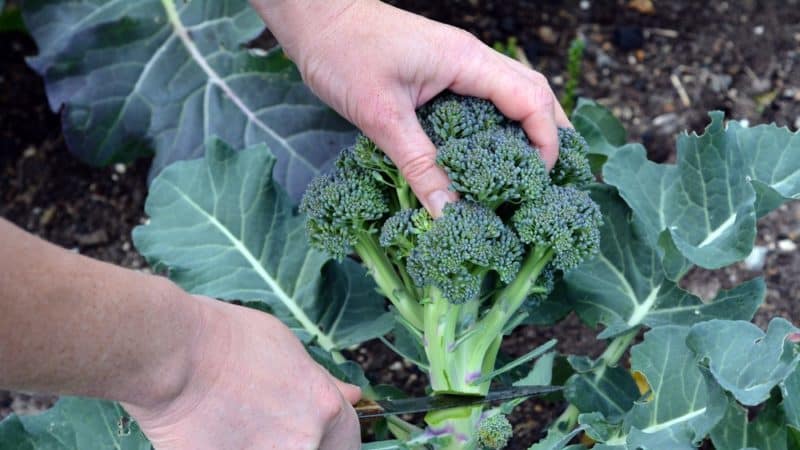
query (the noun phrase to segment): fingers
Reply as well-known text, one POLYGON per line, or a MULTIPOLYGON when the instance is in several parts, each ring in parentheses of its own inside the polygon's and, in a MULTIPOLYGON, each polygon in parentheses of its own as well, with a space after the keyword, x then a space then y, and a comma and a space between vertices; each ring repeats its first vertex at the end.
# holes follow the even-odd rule
POLYGON ((544 76, 527 68, 521 69, 516 62, 507 61, 504 56, 481 44, 472 53, 471 60, 467 62, 450 87, 455 93, 474 96, 491 100, 506 117, 520 122, 532 143, 539 149, 548 169, 552 168, 558 156, 558 145, 557 126, 571 126, 544 76))
POLYGON ((412 104, 397 115, 386 115, 395 118, 380 124, 362 129, 389 157, 393 161, 409 184, 416 196, 433 217, 439 217, 446 203, 457 200, 457 195, 448 189, 450 182, 445 172, 436 163, 436 148, 425 133, 418 121, 412 104))
POLYGON ((334 382, 344 398, 350 405, 356 404, 360 400, 362 395, 360 387, 347 383, 346 383, 334 378, 334 382))

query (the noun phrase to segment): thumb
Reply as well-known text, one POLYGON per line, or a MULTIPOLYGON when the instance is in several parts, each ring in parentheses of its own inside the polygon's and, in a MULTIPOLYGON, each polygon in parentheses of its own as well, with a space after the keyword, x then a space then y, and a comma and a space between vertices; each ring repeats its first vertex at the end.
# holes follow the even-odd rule
POLYGON ((358 386, 343 382, 335 378, 333 378, 335 384, 346 401, 351 405, 356 403, 360 400, 362 395, 361 390, 358 386))
POLYGON ((423 130, 413 109, 377 130, 364 130, 367 135, 385 152, 398 168, 423 206, 430 212, 433 217, 439 217, 446 203, 456 201, 458 196, 448 189, 450 182, 444 170, 436 165, 436 148, 423 130))

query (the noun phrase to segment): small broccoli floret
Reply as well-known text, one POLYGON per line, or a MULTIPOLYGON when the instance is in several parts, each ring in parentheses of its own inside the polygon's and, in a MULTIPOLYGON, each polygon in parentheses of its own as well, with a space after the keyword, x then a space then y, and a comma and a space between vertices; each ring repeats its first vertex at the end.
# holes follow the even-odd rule
POLYGON ((550 186, 538 197, 522 204, 511 219, 522 242, 540 248, 551 248, 554 254, 553 263, 557 269, 568 270, 577 266, 587 257, 597 252, 600 238, 599 228, 602 223, 602 216, 598 206, 594 203, 586 192, 570 187, 550 186))
POLYGON ((518 238, 493 211, 469 201, 460 201, 446 205, 442 217, 432 222, 430 230, 420 236, 407 262, 409 273, 418 286, 433 286, 441 290, 443 295, 449 302, 459 304, 476 298, 480 290, 483 276, 490 271, 495 271, 503 282, 510 282, 518 271, 523 248, 518 238))
POLYGON ((307 231, 313 246, 340 259, 352 252, 352 247, 355 243, 359 233, 370 233, 378 231, 372 223, 387 214, 389 210, 387 198, 379 182, 366 171, 348 164, 351 153, 345 152, 339 160, 336 172, 315 178, 309 185, 300 205, 300 211, 307 215, 307 231))
POLYGON ((385 221, 382 228, 379 241, 382 247, 386 248, 395 253, 395 256, 406 257, 410 255, 411 251, 416 245, 418 236, 430 229, 433 220, 429 213, 424 209, 404 209, 394 214, 385 221))
POLYGON ((559 156, 555 165, 550 174, 553 184, 562 186, 569 185, 580 188, 584 187, 591 183, 595 180, 588 158, 588 145, 584 138, 575 130, 570 128, 558 128, 559 144, 559 156))
POLYGON ((476 133, 494 129, 505 122, 504 118, 491 102, 473 97, 462 97, 451 95, 444 95, 431 102, 420 110, 420 120, 423 128, 437 146, 451 139, 468 137, 476 133))
POLYGON ((505 415, 501 414, 495 414, 484 419, 479 423, 477 437, 479 445, 484 449, 498 450, 506 447, 513 434, 513 428, 505 415))
POLYGON ((537 150, 531 146, 523 133, 519 129, 502 128, 479 132, 467 138, 450 140, 438 148, 437 161, 447 172, 452 183, 452 188, 466 198, 490 207, 494 209, 504 202, 536 197, 549 182, 545 166, 537 150))

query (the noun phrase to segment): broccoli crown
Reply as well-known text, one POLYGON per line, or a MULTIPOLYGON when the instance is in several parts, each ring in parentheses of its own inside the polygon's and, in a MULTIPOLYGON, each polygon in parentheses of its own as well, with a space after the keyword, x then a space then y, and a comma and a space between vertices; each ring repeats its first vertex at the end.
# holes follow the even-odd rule
POLYGON ((445 206, 442 217, 432 222, 428 231, 420 235, 407 261, 407 268, 415 283, 420 286, 433 286, 439 289, 447 300, 452 303, 462 303, 476 298, 479 293, 484 275, 490 271, 495 271, 503 282, 507 283, 511 281, 519 270, 523 247, 517 237, 493 211, 471 201, 463 200, 445 206))
POLYGON ((438 146, 453 138, 465 138, 482 131, 492 130, 505 123, 505 119, 491 102, 473 97, 464 97, 453 95, 444 95, 439 97, 420 109, 419 118, 423 128, 434 143, 438 146))
POLYGON ((460 193, 466 198, 487 205, 497 205, 504 202, 536 197, 549 182, 544 162, 536 149, 531 146, 521 129, 508 127, 478 132, 468 137, 448 140, 438 148, 437 161, 443 167, 452 181, 451 188, 460 193))
POLYGON ((594 203, 586 192, 574 188, 551 185, 543 191, 539 197, 522 203, 512 218, 513 225, 522 242, 542 248, 552 248, 554 255, 552 263, 557 269, 568 270, 577 266, 586 258, 597 252, 600 238, 599 228, 602 223, 602 216, 598 206, 594 203))
POLYGON ((557 161, 550 174, 551 179, 553 184, 562 186, 569 185, 582 188, 595 181, 588 158, 588 145, 584 138, 575 130, 570 128, 558 128, 559 144, 559 156, 557 161))
POLYGON ((307 215, 306 226, 312 245, 340 259, 350 253, 359 233, 378 231, 373 223, 389 212, 389 203, 382 184, 368 171, 361 168, 353 163, 354 153, 349 150, 342 153, 337 161, 337 171, 317 177, 309 184, 300 205, 300 211, 307 215))
POLYGON ((484 419, 479 423, 477 436, 479 445, 483 448, 495 450, 505 448, 513 433, 513 428, 505 415, 501 414, 495 414, 484 419))

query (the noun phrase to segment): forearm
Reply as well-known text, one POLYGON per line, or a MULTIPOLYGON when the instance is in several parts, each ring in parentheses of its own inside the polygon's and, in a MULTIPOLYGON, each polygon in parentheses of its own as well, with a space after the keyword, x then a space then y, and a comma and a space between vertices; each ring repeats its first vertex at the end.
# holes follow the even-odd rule
POLYGON ((324 34, 324 29, 338 17, 357 2, 371 2, 376 0, 250 0, 251 4, 262 18, 290 57, 296 62, 302 47, 306 45, 314 45, 306 42, 312 36, 319 38, 324 34))
POLYGON ((170 397, 185 384, 190 358, 188 351, 201 326, 199 303, 168 280, 103 263, 65 250, 41 240, 0 219, 0 358, 0 388, 102 397, 134 404, 151 406, 162 399, 170 397))

